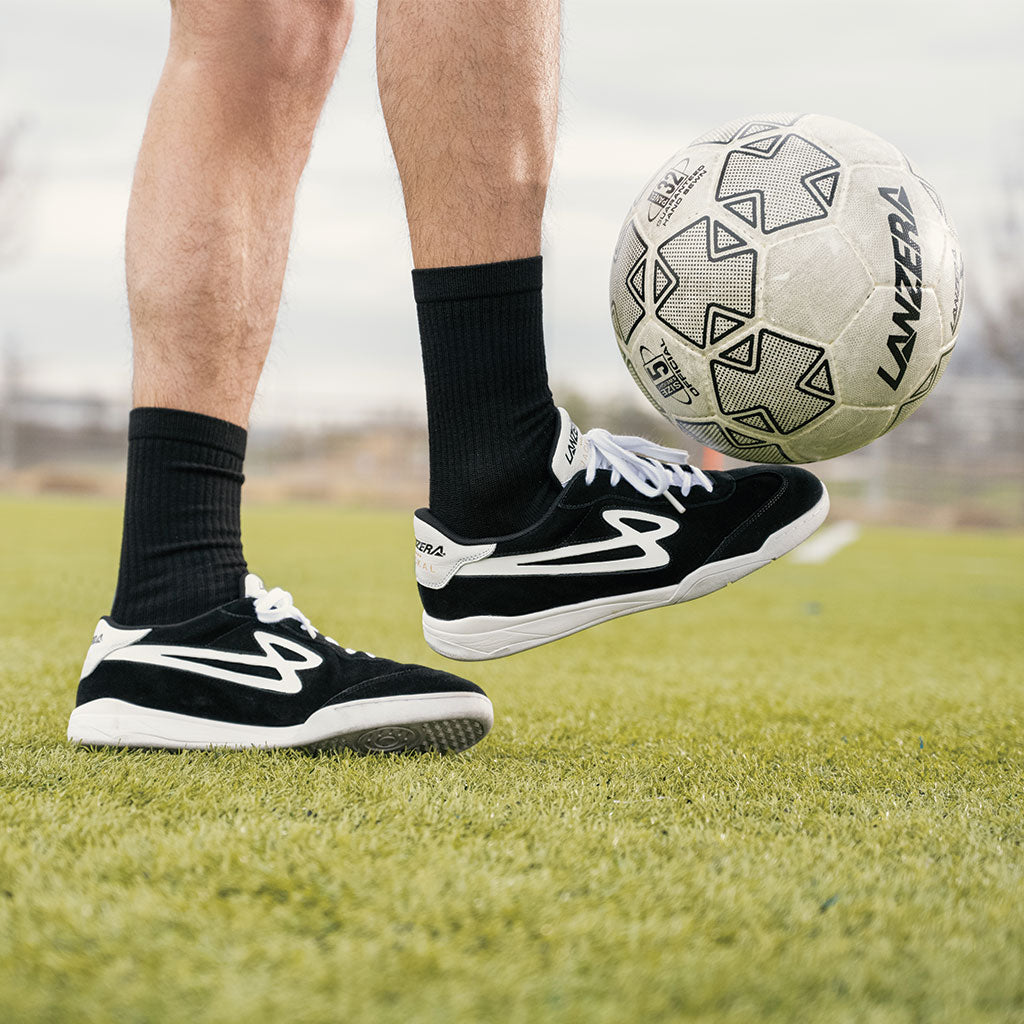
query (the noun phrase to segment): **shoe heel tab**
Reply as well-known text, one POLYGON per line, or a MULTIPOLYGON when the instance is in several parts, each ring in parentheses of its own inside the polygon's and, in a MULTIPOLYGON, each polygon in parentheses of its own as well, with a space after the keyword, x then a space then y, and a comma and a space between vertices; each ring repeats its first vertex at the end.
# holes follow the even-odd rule
POLYGON ((414 517, 415 557, 416 580, 419 584, 430 589, 442 589, 461 567, 471 562, 479 561, 493 554, 497 544, 470 544, 456 541, 417 513, 414 517))
POLYGON ((550 458, 551 473, 563 488, 578 473, 586 468, 590 458, 590 442, 573 421, 565 409, 558 407, 558 428, 550 458))
POLYGON ((151 628, 129 629, 118 627, 103 616, 95 627, 92 642, 87 652, 80 678, 84 679, 90 675, 104 658, 114 651, 128 646, 139 641, 151 632, 151 628))

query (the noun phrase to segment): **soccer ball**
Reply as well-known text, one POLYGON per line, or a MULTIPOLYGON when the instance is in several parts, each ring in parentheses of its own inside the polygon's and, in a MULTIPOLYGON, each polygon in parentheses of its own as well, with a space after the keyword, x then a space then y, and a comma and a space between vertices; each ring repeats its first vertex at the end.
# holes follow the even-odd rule
POLYGON ((611 276, 611 314, 621 353, 640 389, 663 415, 706 445, 733 457, 756 462, 809 462, 833 457, 863 446, 903 421, 927 396, 943 372, 955 342, 963 303, 963 264, 957 236, 938 194, 897 148, 857 126, 825 116, 785 113, 736 120, 700 137, 665 163, 635 200, 616 245, 611 276))

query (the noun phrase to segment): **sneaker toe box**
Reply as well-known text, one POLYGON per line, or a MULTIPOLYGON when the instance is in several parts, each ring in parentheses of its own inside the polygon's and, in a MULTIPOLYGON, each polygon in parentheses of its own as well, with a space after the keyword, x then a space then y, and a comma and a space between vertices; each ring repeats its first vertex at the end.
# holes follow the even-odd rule
MULTIPOLYGON (((743 520, 723 541, 712 557, 717 560, 758 550, 769 538, 806 517, 816 519, 825 501, 827 507, 826 491, 820 480, 807 470, 796 466, 756 466, 730 472, 736 490, 731 500, 746 506, 743 520)), ((809 527, 812 531, 818 524, 809 527)))
POLYGON ((397 665, 394 671, 370 677, 339 692, 323 703, 323 707, 358 700, 369 700, 396 697, 459 693, 485 695, 483 690, 474 683, 448 672, 418 665, 397 665))

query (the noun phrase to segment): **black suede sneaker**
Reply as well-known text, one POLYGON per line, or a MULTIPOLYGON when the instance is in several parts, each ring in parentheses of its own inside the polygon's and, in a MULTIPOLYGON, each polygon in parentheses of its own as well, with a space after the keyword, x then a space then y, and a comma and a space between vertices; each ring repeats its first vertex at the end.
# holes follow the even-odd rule
POLYGON ((564 410, 560 410, 560 428, 550 467, 563 488, 556 502, 536 524, 518 534, 488 539, 466 539, 453 534, 425 508, 415 513, 416 575, 424 610, 423 625, 426 643, 443 655, 465 661, 497 658, 550 642, 617 616, 702 597, 764 566, 810 536, 825 519, 830 504, 823 484, 808 471, 793 466, 755 466, 737 470, 705 473, 687 464, 685 452, 664 448, 640 438, 614 436, 600 429, 581 434, 564 410))
POLYGON ((480 741, 492 727, 492 703, 478 686, 454 675, 422 666, 401 664, 346 648, 317 632, 283 589, 266 590, 258 577, 249 573, 243 580, 244 597, 180 624, 128 629, 102 617, 84 663, 76 705, 68 725, 68 739, 82 745, 169 748, 236 748, 253 747, 350 748, 363 753, 402 751, 460 751, 480 741))

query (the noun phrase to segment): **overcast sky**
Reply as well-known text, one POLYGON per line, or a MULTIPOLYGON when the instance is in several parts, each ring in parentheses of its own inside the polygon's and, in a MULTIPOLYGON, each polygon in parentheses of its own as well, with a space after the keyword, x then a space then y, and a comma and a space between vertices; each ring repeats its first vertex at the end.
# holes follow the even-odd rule
MULTIPOLYGON (((969 276, 972 250, 982 246, 1000 161, 1020 152, 1024 104, 1024 4, 986 0, 968 3, 906 0, 688 2, 679 0, 565 0, 561 131, 546 228, 546 317, 551 378, 577 390, 630 394, 633 386, 617 354, 607 310, 607 276, 614 241, 635 192, 664 159, 703 131, 735 116, 769 110, 812 110, 859 122, 902 147, 942 193, 963 238, 969 276)), ((19 116, 29 125, 19 159, 30 186, 22 220, 23 253, 14 264, 0 268, 0 334, 16 335, 35 386, 126 395, 131 354, 123 282, 123 225, 133 162, 166 45, 169 10, 162 0, 0 0, 0 124, 19 116)), ((256 422, 338 419, 395 406, 422 411, 422 386, 402 203, 376 98, 373 67, 374 6, 362 0, 346 59, 324 115, 301 191, 282 314, 255 415, 256 422)))

